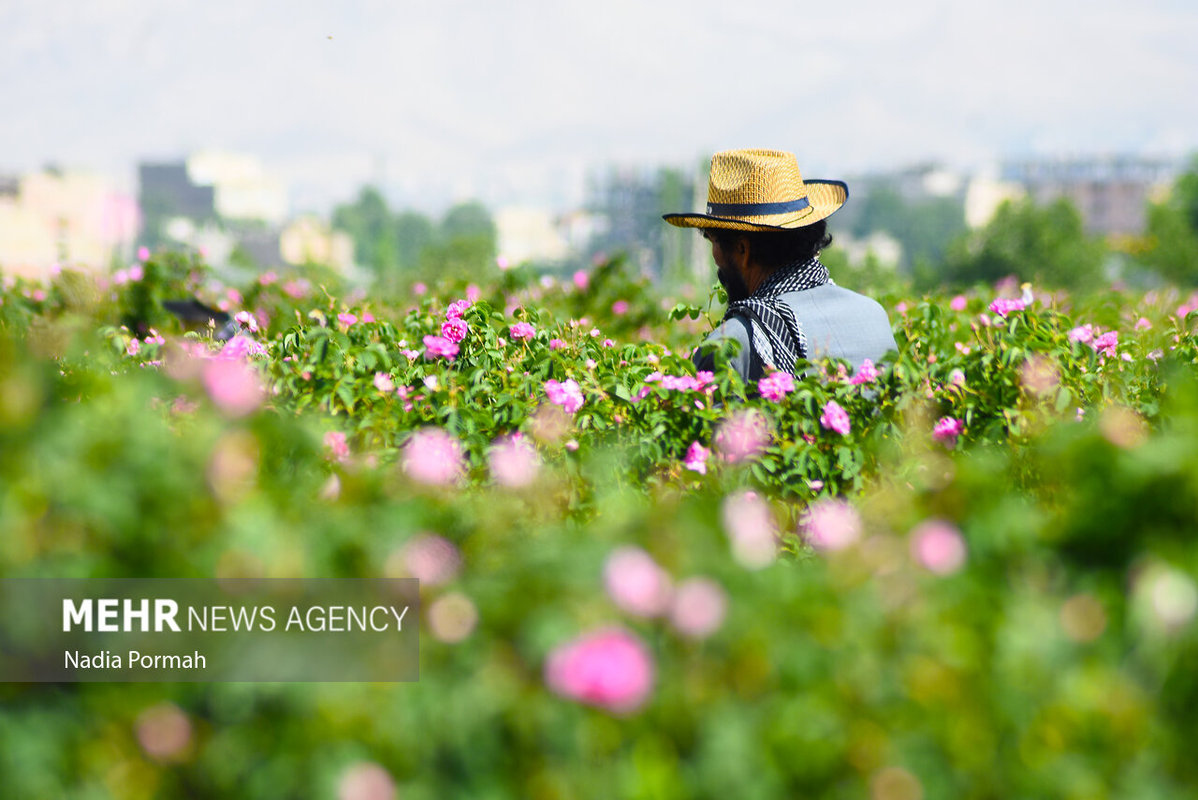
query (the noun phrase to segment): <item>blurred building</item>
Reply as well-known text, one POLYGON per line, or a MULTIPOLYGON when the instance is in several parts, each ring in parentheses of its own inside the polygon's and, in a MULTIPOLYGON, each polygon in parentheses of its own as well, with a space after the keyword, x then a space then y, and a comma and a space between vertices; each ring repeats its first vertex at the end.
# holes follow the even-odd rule
POLYGON ((259 161, 252 156, 203 150, 182 161, 166 163, 143 163, 139 165, 139 201, 145 220, 143 239, 150 244, 159 244, 171 239, 193 245, 189 238, 180 239, 177 233, 191 229, 201 229, 210 223, 247 223, 277 228, 285 220, 288 209, 286 191, 282 184, 268 176, 259 161))
POLYGON ((498 252, 515 265, 525 262, 557 262, 565 259, 570 252, 567 234, 553 214, 545 210, 526 207, 506 207, 498 210, 494 216, 498 242, 498 252))
POLYGON ((1142 232, 1146 224, 1146 206, 1157 194, 1165 191, 1175 175, 1176 167, 1168 162, 1135 157, 1109 157, 1085 159, 1046 159, 1009 162, 1002 167, 1002 180, 1021 185, 1037 204, 1045 204, 1062 197, 1071 200, 1082 215, 1087 231, 1100 235, 1134 235, 1142 232))
POLYGON ((86 172, 48 169, 20 177, 10 176, 0 180, 0 271, 36 279, 50 277, 57 264, 96 270, 108 268, 113 261, 128 256, 139 227, 140 215, 133 198, 119 189, 115 182, 101 175, 86 172))
POLYGON ((267 175, 262 163, 254 156, 216 151, 200 151, 189 157, 186 163, 188 177, 193 184, 212 188, 215 213, 224 220, 263 222, 272 225, 280 225, 287 216, 288 208, 286 190, 282 183, 267 175))
POLYGON ((351 271, 354 259, 354 247, 352 238, 345 232, 333 229, 330 225, 316 216, 304 216, 294 221, 283 229, 279 237, 279 249, 283 262, 292 265, 318 264, 331 267, 343 273, 351 271))
POLYGON ((1020 199, 1026 195, 1025 189, 1018 183, 1002 180, 997 177, 997 169, 980 172, 969 180, 964 199, 965 223, 973 230, 987 225, 1003 203, 1020 199))

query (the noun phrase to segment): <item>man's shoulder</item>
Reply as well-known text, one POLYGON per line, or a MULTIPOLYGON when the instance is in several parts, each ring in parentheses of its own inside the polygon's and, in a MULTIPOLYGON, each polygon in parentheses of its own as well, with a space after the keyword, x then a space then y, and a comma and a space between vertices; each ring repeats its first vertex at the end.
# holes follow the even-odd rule
POLYGON ((884 312, 883 308, 879 302, 868 296, 830 282, 820 286, 805 290, 793 292, 784 295, 784 299, 796 304, 802 304, 806 302, 817 302, 822 305, 829 304, 863 307, 871 307, 884 312))
POLYGON ((747 344, 750 338, 748 318, 735 312, 724 320, 706 337, 706 341, 728 338, 737 339, 747 344))

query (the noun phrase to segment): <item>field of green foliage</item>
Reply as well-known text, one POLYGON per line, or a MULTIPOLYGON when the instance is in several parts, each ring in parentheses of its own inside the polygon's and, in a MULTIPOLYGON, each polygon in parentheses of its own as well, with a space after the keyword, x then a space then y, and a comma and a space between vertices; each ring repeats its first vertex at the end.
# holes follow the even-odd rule
POLYGON ((249 285, 220 286, 197 256, 160 252, 113 276, 63 271, 47 286, 6 281, 0 293, 0 577, 415 577, 421 579, 421 680, 395 684, 0 684, 0 783, 4 797, 681 798, 1188 798, 1198 783, 1198 622, 1198 298, 1174 290, 1063 292, 1006 282, 955 294, 883 296, 900 350, 855 372, 838 363, 807 364, 803 376, 746 386, 729 369, 696 375, 688 356, 721 312, 717 304, 664 296, 616 259, 575 275, 540 276, 523 267, 380 298, 313 276, 263 274, 249 285), (187 332, 161 303, 194 296, 235 316, 224 342, 210 326, 187 332))

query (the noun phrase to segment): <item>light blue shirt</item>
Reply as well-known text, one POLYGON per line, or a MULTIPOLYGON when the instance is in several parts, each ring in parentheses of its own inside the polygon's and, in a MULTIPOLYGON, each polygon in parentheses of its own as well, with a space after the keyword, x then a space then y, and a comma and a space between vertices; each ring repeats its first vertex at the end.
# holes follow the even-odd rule
MULTIPOLYGON (((778 298, 792 309, 804 332, 808 347, 807 358, 813 361, 829 357, 846 359, 856 371, 867 358, 877 364, 889 352, 897 348, 888 316, 880 304, 873 299, 830 283, 813 288, 784 294, 778 298)), ((733 316, 718 327, 705 339, 704 344, 727 338, 737 340, 741 345, 739 353, 730 359, 730 363, 747 384, 763 377, 765 367, 750 345, 749 320, 740 316, 733 316)), ((703 358, 697 352, 694 359, 697 368, 712 370, 714 363, 713 357, 703 358)))

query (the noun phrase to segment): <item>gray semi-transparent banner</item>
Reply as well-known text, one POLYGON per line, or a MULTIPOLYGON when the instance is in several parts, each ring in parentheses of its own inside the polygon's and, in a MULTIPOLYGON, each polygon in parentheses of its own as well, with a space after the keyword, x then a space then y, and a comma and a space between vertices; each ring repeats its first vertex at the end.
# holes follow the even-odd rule
POLYGON ((419 585, 415 579, 0 579, 0 682, 159 681, 204 682, 237 681, 324 681, 389 682, 418 680, 419 585))

